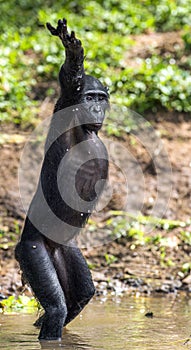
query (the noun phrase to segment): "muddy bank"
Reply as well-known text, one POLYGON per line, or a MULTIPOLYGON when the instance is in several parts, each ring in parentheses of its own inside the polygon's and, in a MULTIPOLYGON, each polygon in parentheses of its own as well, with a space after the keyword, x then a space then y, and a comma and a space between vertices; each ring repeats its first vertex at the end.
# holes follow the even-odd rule
MULTIPOLYGON (((172 183, 172 190, 165 216, 169 220, 180 220, 186 223, 185 227, 175 227, 170 229, 156 228, 150 233, 151 241, 143 244, 136 237, 120 238, 107 244, 94 248, 83 249, 90 266, 97 289, 97 293, 106 293, 106 291, 121 292, 137 292, 146 293, 161 292, 166 293, 181 290, 191 291, 190 261, 191 249, 189 238, 191 227, 189 223, 191 207, 190 196, 190 172, 191 162, 190 158, 191 150, 190 136, 191 126, 184 116, 179 114, 174 118, 173 114, 157 114, 152 124, 160 135, 167 151, 172 169, 171 179, 172 183)), ((25 215, 19 196, 19 189, 17 176, 20 158, 24 145, 29 133, 17 134, 17 130, 4 128, 2 132, 0 147, 1 176, 0 181, 0 228, 2 233, 0 239, 1 277, 1 288, 0 293, 7 295, 18 294, 23 290, 20 280, 20 274, 18 266, 14 259, 14 247, 18 238, 25 215)), ((135 147, 132 142, 132 135, 126 135, 116 141, 129 149, 136 158, 144 174, 146 198, 143 210, 143 215, 149 215, 152 208, 152 199, 157 197, 157 178, 146 149, 138 142, 135 147)), ((97 226, 96 233, 107 228, 108 210, 123 210, 123 196, 126 196, 124 184, 122 178, 120 191, 113 191, 113 196, 107 206, 107 210, 93 216, 94 222, 97 226)), ((110 187, 115 188, 121 176, 117 167, 110 167, 110 187)), ((30 294, 29 290, 25 289, 26 294, 30 294)))

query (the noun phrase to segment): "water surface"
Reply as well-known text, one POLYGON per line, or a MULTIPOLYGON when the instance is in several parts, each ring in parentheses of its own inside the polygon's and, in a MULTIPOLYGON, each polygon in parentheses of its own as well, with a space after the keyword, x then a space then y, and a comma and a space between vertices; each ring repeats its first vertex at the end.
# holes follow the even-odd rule
POLYGON ((32 324, 38 316, 35 314, 0 315, 0 349, 7 350, 26 350, 49 349, 56 350, 60 349, 67 350, 77 349, 86 350, 95 350, 99 349, 108 350, 135 350, 178 350, 191 349, 191 340, 189 340, 191 333, 191 296, 180 296, 169 295, 161 297, 135 297, 131 296, 115 297, 106 300, 102 299, 94 299, 78 317, 64 330, 62 343, 44 342, 40 344, 37 339, 38 331, 32 324), (146 312, 153 312, 153 318, 145 317, 146 312))

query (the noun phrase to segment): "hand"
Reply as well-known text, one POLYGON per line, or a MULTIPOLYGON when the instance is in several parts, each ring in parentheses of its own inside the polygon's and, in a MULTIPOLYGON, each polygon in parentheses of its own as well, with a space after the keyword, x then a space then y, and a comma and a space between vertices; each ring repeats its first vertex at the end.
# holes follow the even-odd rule
POLYGON ((65 18, 62 20, 58 20, 58 23, 57 28, 54 28, 50 23, 46 23, 46 25, 48 29, 51 33, 52 35, 60 37, 61 40, 65 48, 69 49, 69 51, 73 51, 76 49, 82 48, 81 43, 82 42, 75 37, 75 32, 73 31, 71 31, 71 36, 68 32, 67 25, 67 21, 65 18))

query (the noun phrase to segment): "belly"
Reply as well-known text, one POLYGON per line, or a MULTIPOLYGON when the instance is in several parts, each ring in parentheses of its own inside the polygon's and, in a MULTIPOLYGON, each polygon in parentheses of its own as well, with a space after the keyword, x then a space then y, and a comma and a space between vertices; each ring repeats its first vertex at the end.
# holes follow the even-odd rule
MULTIPOLYGON (((95 143, 94 140, 90 140, 75 146, 64 156, 59 168, 57 177, 59 190, 63 199, 72 207, 80 211, 82 200, 86 202, 92 202, 93 206, 103 190, 105 182, 107 178, 108 172, 108 157, 106 149, 99 138, 95 143), (78 202, 78 208, 75 206, 78 202)), ((91 204, 90 207, 91 210, 91 204)))

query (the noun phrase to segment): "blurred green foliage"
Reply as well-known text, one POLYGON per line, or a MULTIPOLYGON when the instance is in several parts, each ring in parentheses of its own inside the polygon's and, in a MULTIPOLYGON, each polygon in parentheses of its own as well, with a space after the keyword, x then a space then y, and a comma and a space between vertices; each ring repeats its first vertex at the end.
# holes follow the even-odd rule
MULTIPOLYGON (((137 215, 137 216, 127 212, 119 211, 110 211, 109 219, 106 220, 104 229, 107 229, 107 232, 110 232, 111 236, 119 242, 125 238, 130 244, 130 249, 134 250, 136 247, 146 245, 149 247, 151 247, 159 252, 161 266, 173 266, 178 262, 173 262, 168 255, 168 248, 172 249, 174 244, 171 237, 168 233, 174 233, 173 237, 177 237, 177 246, 183 246, 187 245, 190 250, 191 243, 190 220, 186 222, 175 220, 163 219, 155 217, 149 216, 137 215)), ((182 272, 185 273, 188 266, 190 268, 191 264, 186 261, 182 268, 182 272)), ((108 264, 106 257, 105 258, 108 264)))
MULTIPOLYGON (((107 228, 116 239, 120 239, 121 237, 125 237, 136 242, 137 245, 150 243, 152 241, 153 244, 156 244, 161 241, 162 238, 158 235, 149 235, 156 227, 162 231, 170 231, 176 228, 181 228, 181 241, 187 242, 190 237, 190 233, 185 233, 184 229, 190 226, 190 220, 187 222, 176 220, 163 219, 155 217, 149 216, 138 215, 138 216, 130 214, 131 213, 120 211, 110 211, 110 218, 106 221, 105 225, 107 228)), ((189 245, 191 241, 190 239, 189 243, 189 245)))
POLYGON ((47 95, 53 95, 53 88, 50 88, 51 82, 57 79, 59 68, 63 61, 63 48, 57 39, 51 37, 44 24, 48 21, 55 25, 59 18, 66 17, 70 28, 76 31, 78 37, 82 39, 86 54, 86 66, 87 72, 101 78, 102 82, 110 87, 113 102, 122 104, 142 113, 151 109, 155 112, 159 108, 163 107, 169 110, 173 110, 187 112, 191 112, 191 78, 189 72, 191 65, 189 54, 191 47, 190 31, 191 15, 191 0, 133 0, 129 1, 103 0, 85 2, 81 1, 64 1, 66 2, 48 0, 44 2, 40 0, 11 0, 7 2, 1 1, 1 21, 0 26, 1 50, 0 63, 1 67, 0 76, 0 120, 28 126, 37 122, 39 106, 47 95), (128 49, 135 44, 128 35, 146 33, 153 31, 171 31, 173 30, 183 30, 182 35, 185 45, 186 58, 185 63, 180 65, 178 60, 173 55, 161 57, 156 55, 140 60, 136 67, 128 67, 126 61, 126 54, 128 49))
POLYGON ((2 309, 2 312, 10 313, 13 312, 19 312, 23 311, 24 312, 32 313, 40 306, 34 297, 32 298, 29 297, 24 295, 20 295, 17 299, 15 296, 11 296, 6 299, 0 301, 0 309, 2 309))

